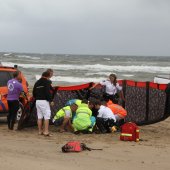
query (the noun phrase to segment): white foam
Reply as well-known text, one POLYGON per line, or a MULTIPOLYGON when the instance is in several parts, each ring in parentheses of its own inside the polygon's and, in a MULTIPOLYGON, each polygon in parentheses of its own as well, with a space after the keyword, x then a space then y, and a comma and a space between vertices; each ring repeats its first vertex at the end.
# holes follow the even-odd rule
MULTIPOLYGON (((107 76, 108 76, 112 73, 110 72, 90 72, 85 74, 86 76, 90 76, 101 75, 104 76, 102 75, 107 76)), ((117 74, 113 72, 111 72, 114 74, 117 74)))
POLYGON ((41 58, 37 57, 33 57, 25 55, 17 55, 18 58, 23 58, 35 60, 39 60, 41 58))
MULTIPOLYGON (((84 83, 95 82, 99 82, 105 79, 106 78, 99 77, 101 78, 86 78, 76 77, 62 76, 54 76, 50 79, 54 82, 62 82, 77 83, 84 83)), ((41 76, 42 75, 37 75, 35 77, 37 81, 41 76)))
POLYGON ((111 72, 109 73, 116 72, 126 72, 124 73, 130 72, 134 73, 135 72, 154 73, 163 73, 165 74, 170 73, 170 67, 156 66, 135 65, 125 66, 117 65, 112 66, 99 64, 91 65, 82 65, 58 64, 24 64, 8 62, 2 62, 2 65, 7 66, 11 66, 18 65, 19 67, 26 68, 33 68, 38 69, 40 68, 44 69, 51 68, 57 70, 66 70, 64 71, 69 70, 67 71, 74 70, 72 71, 77 70, 87 71, 98 72, 111 72))
POLYGON ((124 74, 121 76, 128 77, 133 77, 135 75, 131 74, 124 74))
POLYGON ((111 61, 111 59, 109 58, 104 58, 104 60, 111 61))
POLYGON ((5 56, 9 56, 13 53, 5 53, 7 54, 2 54, 5 56))

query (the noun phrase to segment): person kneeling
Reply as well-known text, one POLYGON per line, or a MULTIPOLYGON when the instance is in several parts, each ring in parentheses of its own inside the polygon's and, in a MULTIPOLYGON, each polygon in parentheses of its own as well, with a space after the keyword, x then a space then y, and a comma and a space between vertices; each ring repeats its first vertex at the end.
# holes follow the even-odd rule
POLYGON ((95 117, 92 116, 92 112, 91 110, 93 106, 94 108, 94 106, 90 101, 89 104, 87 100, 83 100, 81 105, 78 108, 76 112, 76 115, 73 121, 73 125, 74 131, 76 134, 80 132, 87 133, 92 133, 94 125, 95 125, 96 121, 95 117))
POLYGON ((56 114, 53 119, 53 122, 56 127, 60 126, 60 132, 64 132, 68 129, 72 128, 71 123, 72 113, 76 112, 76 111, 78 107, 76 104, 72 104, 71 106, 67 106, 59 110, 56 114))
POLYGON ((117 104, 115 104, 110 100, 105 102, 108 102, 104 104, 106 105, 106 106, 110 108, 115 116, 116 120, 116 126, 120 128, 124 123, 124 120, 127 115, 127 111, 121 106, 117 104))
POLYGON ((95 104, 95 108, 98 109, 98 113, 96 121, 96 124, 99 129, 100 132, 103 133, 109 133, 111 132, 111 128, 115 125, 116 121, 115 115, 112 113, 111 109, 103 105, 102 105, 100 101, 96 101, 95 104))

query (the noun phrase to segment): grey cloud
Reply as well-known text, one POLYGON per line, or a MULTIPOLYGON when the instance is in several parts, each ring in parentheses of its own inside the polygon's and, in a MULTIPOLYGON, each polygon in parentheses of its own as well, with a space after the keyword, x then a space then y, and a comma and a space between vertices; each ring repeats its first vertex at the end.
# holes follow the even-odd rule
POLYGON ((28 0, 0 0, 0 35, 1 39, 0 44, 0 51, 38 52, 59 53, 99 54, 142 55, 170 55, 170 22, 170 4, 168 0, 105 0, 28 0))

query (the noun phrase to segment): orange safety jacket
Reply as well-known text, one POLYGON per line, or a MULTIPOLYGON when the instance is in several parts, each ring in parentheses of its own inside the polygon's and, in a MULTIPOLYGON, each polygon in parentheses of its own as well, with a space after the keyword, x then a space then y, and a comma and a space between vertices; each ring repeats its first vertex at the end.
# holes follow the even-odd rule
POLYGON ((115 104, 111 101, 110 100, 107 104, 107 108, 108 106, 116 116, 117 115, 122 118, 125 118, 127 115, 127 111, 121 106, 117 104, 115 104))

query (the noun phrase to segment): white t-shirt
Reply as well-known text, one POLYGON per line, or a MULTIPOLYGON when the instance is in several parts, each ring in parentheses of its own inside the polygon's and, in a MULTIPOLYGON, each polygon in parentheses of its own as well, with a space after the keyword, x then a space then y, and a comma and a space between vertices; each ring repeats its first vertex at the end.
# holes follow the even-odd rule
POLYGON ((71 117, 72 112, 69 110, 65 110, 65 116, 67 117, 71 117))
POLYGON ((103 118, 106 119, 113 119, 116 123, 116 119, 115 116, 110 108, 109 108, 105 106, 101 105, 99 110, 98 113, 97 117, 103 118))
POLYGON ((116 87, 114 84, 112 84, 110 80, 106 80, 99 83, 102 84, 100 85, 106 86, 106 93, 110 95, 115 95, 117 92, 122 90, 122 87, 118 84, 120 83, 116 83, 116 87))

